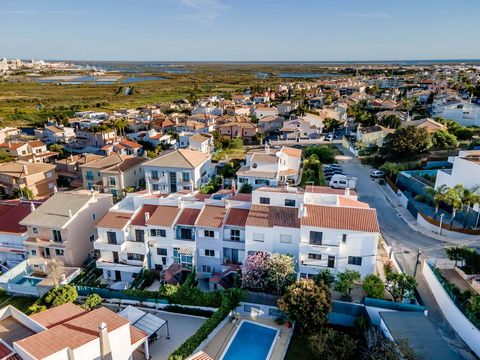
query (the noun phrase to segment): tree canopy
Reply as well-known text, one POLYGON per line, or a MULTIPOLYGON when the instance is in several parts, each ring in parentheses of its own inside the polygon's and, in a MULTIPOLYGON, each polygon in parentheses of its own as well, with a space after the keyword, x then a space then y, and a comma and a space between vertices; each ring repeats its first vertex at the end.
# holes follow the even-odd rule
POLYGON ((424 128, 420 128, 413 126, 408 126, 404 127, 402 126, 393 133, 389 134, 386 136, 383 144, 382 153, 387 156, 393 158, 410 158, 426 152, 432 147, 432 141, 430 135, 424 128))

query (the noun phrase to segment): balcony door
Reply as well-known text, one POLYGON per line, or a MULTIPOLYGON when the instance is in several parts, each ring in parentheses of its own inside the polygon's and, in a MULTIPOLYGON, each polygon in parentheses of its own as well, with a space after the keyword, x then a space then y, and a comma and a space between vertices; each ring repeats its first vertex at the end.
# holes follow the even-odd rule
POLYGON ((118 252, 114 251, 113 254, 113 262, 115 263, 119 263, 119 257, 118 252))
POLYGON ((177 191, 177 181, 176 172, 170 172, 169 174, 170 188, 170 192, 172 193, 176 193, 177 191))

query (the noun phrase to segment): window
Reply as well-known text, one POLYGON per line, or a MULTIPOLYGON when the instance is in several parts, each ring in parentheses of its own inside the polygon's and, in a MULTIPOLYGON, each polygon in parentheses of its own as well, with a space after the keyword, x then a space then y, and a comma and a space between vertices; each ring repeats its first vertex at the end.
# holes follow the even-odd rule
POLYGON ((321 254, 319 254, 309 253, 308 255, 308 259, 311 260, 321 260, 321 254))
POLYGON ((93 213, 92 216, 92 217, 95 222, 96 218, 96 213, 93 213))
POLYGON ((192 229, 188 228, 181 228, 180 231, 180 239, 192 240, 192 229))
POLYGON ((109 186, 116 186, 116 178, 114 177, 110 177, 108 178, 109 186))
POLYGON ((186 172, 183 172, 182 175, 182 181, 185 182, 186 182, 190 181, 190 173, 186 172))
POLYGON ((91 234, 89 237, 89 241, 92 242, 96 241, 95 240, 95 234, 91 234))
POLYGON ((335 256, 328 256, 328 260, 327 265, 329 268, 334 268, 335 266, 335 256))
POLYGON ((260 197, 259 202, 260 200, 260 204, 270 204, 270 198, 262 197, 260 197))
POLYGON ((109 244, 115 244, 116 246, 117 242, 116 234, 115 232, 107 231, 107 240, 109 244))
POLYGON ((163 256, 167 256, 167 249, 163 248, 157 248, 157 255, 163 256))
POLYGON ((144 242, 145 239, 145 235, 144 230, 139 229, 135 229, 135 241, 138 242, 144 242))
POLYGON ((214 257, 215 255, 215 250, 207 249, 205 249, 205 256, 207 256, 214 257))
POLYGON ((37 250, 31 250, 31 254, 32 256, 36 256, 37 254, 37 250))
POLYGON ((166 230, 162 229, 150 229, 150 235, 154 237, 166 237, 166 230))
POLYGON ((258 233, 254 233, 253 236, 253 241, 264 242, 264 234, 258 233))
POLYGON ((207 273, 211 273, 212 271, 211 266, 207 265, 202 265, 202 272, 207 273))
POLYGON ((154 180, 158 180, 159 176, 158 175, 158 171, 154 170, 152 170, 151 173, 151 179, 154 180))
POLYGON ((140 254, 130 253, 127 254, 127 259, 130 260, 143 261, 144 259, 144 255, 140 254))
POLYGON ((34 227, 32 229, 33 234, 38 234, 38 228, 34 227))
POLYGON ((87 171, 86 174, 86 179, 89 180, 94 180, 93 172, 91 171, 87 171))
POLYGON ((295 207, 296 203, 297 202, 293 199, 285 199, 285 206, 294 207, 295 207))
POLYGON ((60 230, 52 230, 53 240, 55 242, 62 242, 62 235, 60 230))
POLYGON ((55 249, 55 255, 58 256, 63 256, 64 254, 64 250, 62 249, 55 249))
POLYGON ((347 238, 347 234, 342 234, 342 243, 346 243, 347 238))
POLYGON ((213 238, 215 237, 214 231, 212 230, 204 230, 204 237, 208 237, 213 238))
POLYGON ((158 191, 159 189, 159 185, 157 184, 153 184, 152 189, 153 187, 153 191, 158 191))
POLYGON ((362 264, 362 257, 350 256, 348 258, 348 264, 352 265, 361 266, 362 264))
POLYGON ((290 244, 292 241, 291 235, 289 234, 280 234, 280 243, 286 243, 290 244))
POLYGON ((321 232, 314 231, 310 231, 310 239, 309 243, 312 245, 322 245, 322 241, 323 233, 321 232))
POLYGON ((230 240, 233 241, 240 241, 240 230, 238 229, 231 229, 230 232, 230 240))

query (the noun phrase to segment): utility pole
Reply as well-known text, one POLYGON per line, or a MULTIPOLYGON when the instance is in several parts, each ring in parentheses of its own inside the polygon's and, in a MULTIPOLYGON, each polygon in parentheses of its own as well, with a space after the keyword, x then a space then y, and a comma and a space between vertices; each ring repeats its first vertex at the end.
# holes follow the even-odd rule
POLYGON ((418 267, 420 254, 420 250, 418 247, 417 252, 416 260, 414 270, 413 277, 416 278, 417 269, 418 267))

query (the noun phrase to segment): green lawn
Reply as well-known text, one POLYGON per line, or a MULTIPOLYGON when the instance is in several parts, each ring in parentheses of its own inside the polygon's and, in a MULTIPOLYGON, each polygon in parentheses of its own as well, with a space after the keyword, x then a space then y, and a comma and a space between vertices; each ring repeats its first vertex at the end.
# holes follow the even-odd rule
POLYGON ((286 355, 284 360, 311 360, 315 359, 314 354, 309 350, 307 338, 296 328, 291 339, 286 355))
POLYGON ((6 294, 2 293, 1 295, 0 293, 0 308, 2 308, 8 305, 11 305, 15 307, 21 311, 24 312, 28 313, 28 307, 33 304, 36 300, 36 298, 34 297, 17 296, 13 296, 6 294))

